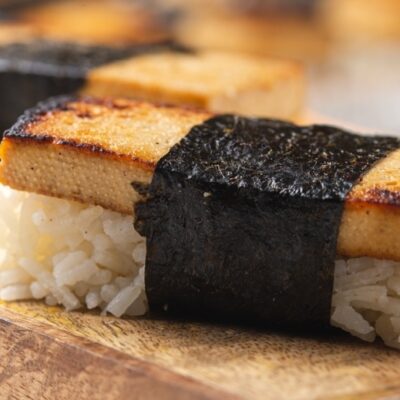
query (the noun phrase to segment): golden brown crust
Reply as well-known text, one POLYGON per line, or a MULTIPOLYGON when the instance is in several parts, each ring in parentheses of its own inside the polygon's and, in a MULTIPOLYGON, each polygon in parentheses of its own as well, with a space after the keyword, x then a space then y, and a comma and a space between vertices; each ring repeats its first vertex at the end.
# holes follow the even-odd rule
POLYGON ((7 140, 29 140, 36 143, 46 142, 73 147, 82 151, 111 156, 136 162, 138 166, 148 170, 153 168, 158 160, 195 125, 210 117, 210 113, 187 108, 160 105, 122 99, 104 99, 85 98, 81 99, 69 99, 53 106, 47 110, 41 110, 34 114, 30 114, 20 125, 6 133, 7 140))
POLYGON ((186 108, 180 108, 119 99, 107 99, 97 100, 88 98, 82 99, 60 98, 29 112, 5 135, 0 148, 0 181, 16 189, 34 192, 103 206, 110 209, 128 214, 132 213, 133 205, 140 197, 131 187, 132 182, 146 185, 150 182, 152 173, 158 160, 195 125, 209 118, 211 114, 186 108))
POLYGON ((366 173, 358 184, 352 189, 347 198, 347 203, 356 203, 360 204, 364 203, 369 204, 375 204, 385 206, 400 206, 400 150, 397 150, 388 155, 387 157, 379 161, 371 170, 366 173))
POLYGON ((347 197, 338 239, 338 254, 347 257, 355 257, 366 256, 384 259, 391 259, 400 261, 400 149, 390 154, 375 165, 353 188, 347 197))

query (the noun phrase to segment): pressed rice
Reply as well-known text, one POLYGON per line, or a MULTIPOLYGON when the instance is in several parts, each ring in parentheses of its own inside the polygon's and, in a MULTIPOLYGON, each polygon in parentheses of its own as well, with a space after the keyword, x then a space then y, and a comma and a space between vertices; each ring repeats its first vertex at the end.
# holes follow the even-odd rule
MULTIPOLYGON (((48 306, 63 305, 67 310, 84 309, 99 309, 103 314, 110 313, 119 317, 124 315, 137 316, 145 314, 148 308, 144 284, 144 274, 146 250, 145 241, 134 229, 132 216, 123 215, 100 207, 29 193, 20 192, 0 185, 1 214, 0 212, 0 299, 8 301, 31 299, 42 299, 48 306)), ((400 348, 400 262, 362 257, 344 260, 339 258, 335 264, 331 324, 367 341, 373 341, 379 335, 388 346, 400 348)))
POLYGON ((97 308, 116 316, 129 315, 134 316, 143 314, 148 310, 144 287, 145 240, 134 229, 132 216, 123 215, 100 207, 35 194, 16 191, 4 186, 0 186, 1 209, 0 218, 0 300, 44 299, 47 305, 63 305, 68 311, 82 308, 93 309, 97 308))

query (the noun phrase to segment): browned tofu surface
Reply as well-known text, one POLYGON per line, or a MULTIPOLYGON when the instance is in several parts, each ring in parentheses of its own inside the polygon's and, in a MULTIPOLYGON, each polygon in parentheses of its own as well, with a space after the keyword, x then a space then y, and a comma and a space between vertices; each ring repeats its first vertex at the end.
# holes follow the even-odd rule
MULTIPOLYGON (((54 104, 33 115, 27 114, 17 127, 7 134, 1 145, 0 181, 16 189, 95 204, 127 214, 132 213, 133 203, 141 197, 131 186, 131 182, 148 185, 157 162, 176 143, 189 132, 191 127, 209 118, 212 114, 188 108, 161 106, 130 100, 116 99, 112 100, 72 99, 54 104)), ((400 261, 400 149, 376 164, 351 191, 345 204, 338 241, 338 254, 350 257, 367 256, 400 261)))
POLYGON ((166 52, 132 57, 131 59, 116 62, 96 68, 88 74, 87 81, 82 93, 87 95, 99 97, 105 96, 128 97, 145 100, 158 101, 181 105, 190 105, 207 109, 213 112, 228 113, 235 113, 285 119, 293 119, 299 116, 304 104, 304 72, 298 63, 278 60, 272 58, 224 52, 214 52, 208 51, 192 53, 166 52))
POLYGON ((148 185, 156 163, 171 147, 187 134, 191 127, 203 121, 212 115, 205 112, 187 109, 152 105, 147 103, 123 100, 96 101, 87 99, 51 105, 49 109, 27 117, 14 132, 3 139, 1 146, 1 155, 0 180, 12 188, 99 205, 123 213, 131 214, 134 201, 139 200, 139 194, 132 189, 131 182, 148 185))
POLYGON ((388 259, 400 260, 400 150, 397 150, 376 164, 350 192, 346 202, 338 242, 338 253, 350 257, 367 256, 388 259))

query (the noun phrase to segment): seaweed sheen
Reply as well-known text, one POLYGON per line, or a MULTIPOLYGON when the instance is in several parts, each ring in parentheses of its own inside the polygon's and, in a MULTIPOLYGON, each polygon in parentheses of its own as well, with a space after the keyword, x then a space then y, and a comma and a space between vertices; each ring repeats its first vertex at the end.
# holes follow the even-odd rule
POLYGON ((147 239, 147 253, 145 282, 150 308, 179 312, 193 312, 226 320, 255 321, 262 324, 323 326, 329 323, 337 239, 345 197, 353 186, 373 164, 400 146, 397 138, 356 135, 334 127, 318 125, 303 127, 280 121, 224 115, 213 118, 191 129, 187 136, 158 163, 149 191, 147 200, 136 206, 136 227, 147 239))

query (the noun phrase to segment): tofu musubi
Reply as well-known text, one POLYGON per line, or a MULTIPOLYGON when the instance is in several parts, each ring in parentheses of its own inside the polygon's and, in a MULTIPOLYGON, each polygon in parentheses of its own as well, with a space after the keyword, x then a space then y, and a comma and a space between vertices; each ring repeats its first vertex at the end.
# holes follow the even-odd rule
POLYGON ((371 342, 377 334, 390 346, 399 347, 400 321, 400 145, 398 138, 359 135, 329 126, 298 126, 284 121, 215 114, 176 106, 165 106, 125 99, 61 98, 51 100, 26 113, 6 134, 1 145, 0 177, 2 184, 2 265, 0 273, 0 298, 6 300, 43 299, 49 304, 63 304, 67 309, 98 308, 116 315, 141 315, 154 308, 166 313, 187 312, 238 321, 249 320, 262 326, 321 326, 331 324, 371 342))

